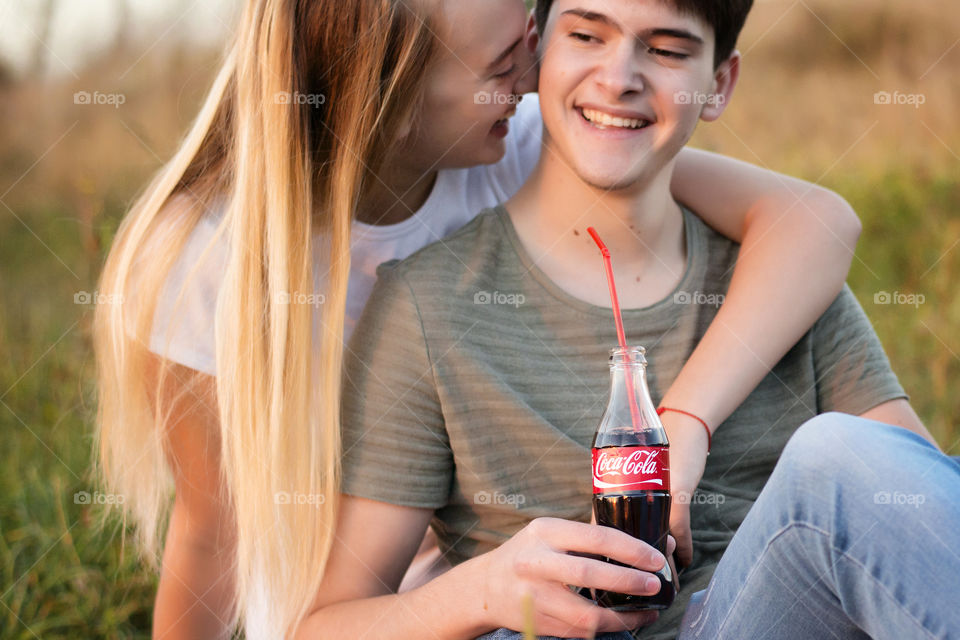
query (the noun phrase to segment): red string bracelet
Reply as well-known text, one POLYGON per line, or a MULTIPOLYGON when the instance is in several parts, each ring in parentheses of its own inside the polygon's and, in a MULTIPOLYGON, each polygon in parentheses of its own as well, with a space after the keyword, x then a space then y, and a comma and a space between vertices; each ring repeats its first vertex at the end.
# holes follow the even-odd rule
POLYGON ((706 432, 708 440, 708 454, 709 454, 712 444, 711 432, 706 422, 697 416, 689 412, 679 409, 664 407, 659 407, 657 411, 658 416, 668 411, 678 413, 692 418, 696 420, 701 424, 702 424, 706 432))

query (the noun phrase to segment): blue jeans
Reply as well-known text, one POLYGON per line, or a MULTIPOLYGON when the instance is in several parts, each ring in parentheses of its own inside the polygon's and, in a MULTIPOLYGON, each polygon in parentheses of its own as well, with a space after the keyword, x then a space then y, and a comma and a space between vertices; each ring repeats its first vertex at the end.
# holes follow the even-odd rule
MULTIPOLYGON (((960 637, 960 458, 948 458, 922 438, 907 430, 832 412, 817 417, 802 425, 788 443, 767 484, 723 555, 707 589, 692 596, 679 633, 679 640, 864 638, 897 639, 960 637)), ((482 640, 513 640, 521 637, 517 632, 501 629, 482 636, 482 640)), ((598 634, 597 640, 629 640, 630 633, 598 634)))

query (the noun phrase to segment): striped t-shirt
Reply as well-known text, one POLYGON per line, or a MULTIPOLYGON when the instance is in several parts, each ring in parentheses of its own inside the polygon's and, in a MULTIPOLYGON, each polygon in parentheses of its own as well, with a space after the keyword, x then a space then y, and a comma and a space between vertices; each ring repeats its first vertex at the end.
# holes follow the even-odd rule
MULTIPOLYGON (((609 383, 608 352, 617 342, 611 309, 591 305, 567 294, 540 271, 523 248, 505 208, 499 207, 482 213, 458 233, 401 261, 380 266, 376 285, 347 352, 343 413, 344 493, 390 503, 436 510, 432 523, 442 550, 453 565, 495 548, 536 517, 549 516, 589 522, 591 509, 590 444, 606 401, 609 383)), ((640 635, 663 639, 674 636, 691 592, 705 588, 717 562, 764 485, 790 435, 806 420, 826 410, 860 414, 883 402, 905 396, 869 322, 849 288, 845 288, 831 306, 728 420, 718 427, 699 490, 707 497, 690 505, 695 555, 675 604, 640 635)), ((647 347, 648 379, 653 400, 658 403, 709 326, 727 289, 740 246, 716 233, 684 209, 687 263, 681 282, 669 296, 645 308, 623 310, 628 343, 647 347)))

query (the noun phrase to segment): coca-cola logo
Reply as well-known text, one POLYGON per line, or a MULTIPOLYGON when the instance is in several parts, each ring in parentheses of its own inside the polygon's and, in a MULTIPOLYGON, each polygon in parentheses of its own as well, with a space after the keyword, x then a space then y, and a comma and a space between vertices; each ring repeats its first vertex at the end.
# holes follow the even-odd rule
POLYGON ((669 490, 669 463, 668 450, 661 447, 612 447, 593 450, 593 476, 594 492, 600 492, 611 489, 626 490, 645 489, 658 489, 669 490))

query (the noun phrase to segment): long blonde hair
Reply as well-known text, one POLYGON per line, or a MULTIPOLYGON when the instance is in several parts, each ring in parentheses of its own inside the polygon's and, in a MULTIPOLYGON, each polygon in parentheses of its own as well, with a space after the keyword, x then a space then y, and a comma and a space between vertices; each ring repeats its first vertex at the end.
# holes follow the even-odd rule
MULTIPOLYGON (((213 207, 222 212, 213 242, 226 243, 228 256, 216 310, 216 384, 223 478, 237 526, 235 619, 251 638, 289 636, 308 611, 319 585, 332 542, 340 475, 339 404, 343 326, 348 276, 351 220, 360 196, 417 111, 426 65, 435 47, 429 17, 404 0, 250 0, 243 12, 237 35, 197 119, 174 157, 162 168, 122 222, 101 277, 100 292, 123 295, 124 304, 97 306, 93 335, 98 366, 98 434, 101 475, 108 489, 123 496, 123 517, 132 521, 142 556, 155 567, 171 501, 171 478, 164 454, 169 415, 157 410, 147 384, 148 348, 158 299, 173 265, 194 228, 213 207), (292 292, 314 292, 313 263, 320 258, 325 273, 319 343, 314 339, 312 306, 287 303, 292 292), (297 492, 317 497, 301 508, 277 503, 276 496, 282 492, 297 492), (327 250, 315 257, 311 242, 319 234, 327 250), (172 207, 173 200, 189 202, 188 207, 172 207)), ((163 386, 169 363, 163 363, 156 389, 163 386)), ((189 380, 179 388, 190 393, 189 380)))

